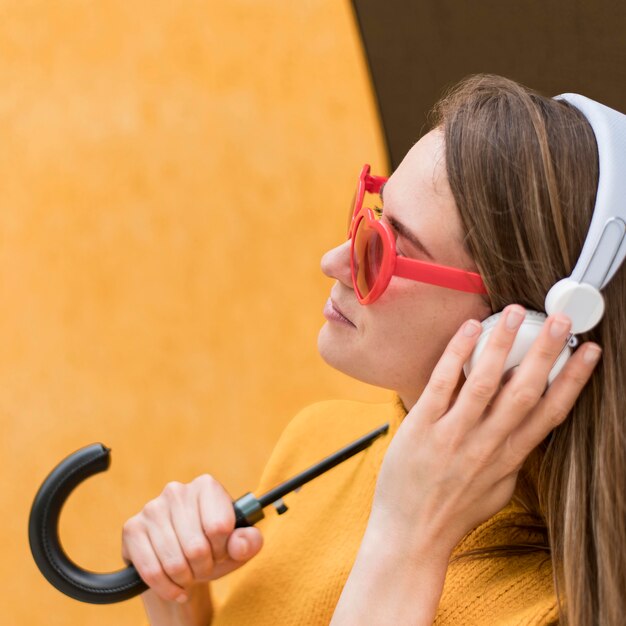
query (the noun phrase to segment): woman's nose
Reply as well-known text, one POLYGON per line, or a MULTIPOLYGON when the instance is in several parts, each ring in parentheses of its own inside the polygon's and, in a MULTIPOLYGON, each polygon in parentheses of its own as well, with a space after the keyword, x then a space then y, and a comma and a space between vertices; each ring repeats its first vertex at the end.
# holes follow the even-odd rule
POLYGON ((330 250, 323 255, 321 262, 321 269, 326 276, 336 279, 352 289, 352 284, 350 264, 350 240, 330 250))

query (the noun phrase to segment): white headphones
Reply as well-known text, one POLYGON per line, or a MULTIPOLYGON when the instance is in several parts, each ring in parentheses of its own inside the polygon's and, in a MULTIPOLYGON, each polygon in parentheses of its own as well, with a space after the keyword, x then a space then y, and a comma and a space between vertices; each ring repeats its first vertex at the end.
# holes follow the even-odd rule
MULTIPOLYGON (((554 380, 569 358, 578 342, 575 334, 589 331, 598 324, 604 314, 604 299, 600 292, 611 279, 626 257, 626 115, 578 94, 562 94, 554 99, 567 101, 581 111, 590 123, 596 138, 599 158, 599 183, 592 220, 579 258, 570 277, 561 279, 548 291, 545 301, 545 311, 549 314, 564 312, 572 321, 571 338, 557 359, 548 377, 548 385, 554 380)), ((505 373, 518 366, 539 334, 547 315, 541 312, 528 310, 504 366, 505 373)), ((502 313, 499 312, 482 321, 483 330, 472 355, 464 366, 466 378, 483 351, 488 338, 502 313)))

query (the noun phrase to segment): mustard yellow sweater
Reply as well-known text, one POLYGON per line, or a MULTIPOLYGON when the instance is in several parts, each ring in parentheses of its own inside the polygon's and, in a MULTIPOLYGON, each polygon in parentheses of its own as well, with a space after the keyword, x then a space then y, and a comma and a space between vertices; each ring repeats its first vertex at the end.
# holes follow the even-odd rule
MULTIPOLYGON (((229 594, 217 611, 211 626, 317 626, 328 625, 354 561, 366 527, 379 469, 388 445, 405 414, 401 402, 397 398, 385 404, 369 404, 346 401, 323 402, 306 408, 286 427, 254 492, 257 496, 385 422, 390 422, 389 434, 376 440, 372 446, 307 484, 300 491, 284 498, 289 510, 279 517, 272 507, 266 509, 267 517, 256 525, 264 534, 264 548, 253 560, 229 575, 229 594)), ((546 624, 556 619, 557 614, 550 561, 543 554, 533 553, 527 555, 476 559, 464 558, 450 563, 436 621, 436 625, 513 625, 546 624)), ((457 551, 525 540, 509 526, 521 512, 514 504, 509 506, 467 535, 459 545, 457 551)))

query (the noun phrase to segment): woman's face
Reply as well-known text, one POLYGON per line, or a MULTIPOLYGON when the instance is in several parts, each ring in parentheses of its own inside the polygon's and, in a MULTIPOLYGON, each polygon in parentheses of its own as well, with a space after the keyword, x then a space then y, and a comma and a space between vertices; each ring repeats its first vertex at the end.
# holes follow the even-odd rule
MULTIPOLYGON (((322 259, 322 271, 336 280, 330 295, 334 309, 339 310, 347 320, 343 321, 327 306, 325 313, 327 320, 319 333, 318 346, 322 358, 333 367, 359 380, 396 391, 407 409, 413 406, 426 384, 433 369, 449 340, 465 319, 472 318, 482 320, 492 312, 481 295, 462 292, 393 276, 382 296, 372 304, 364 306, 359 304, 352 286, 350 267, 350 243, 346 242, 326 253, 322 259)), ((459 216, 446 175, 443 133, 436 129, 426 135, 410 150, 384 187, 383 221, 400 223, 420 240, 432 258, 395 230, 398 255, 477 272, 476 266, 463 245, 463 233, 459 216)))

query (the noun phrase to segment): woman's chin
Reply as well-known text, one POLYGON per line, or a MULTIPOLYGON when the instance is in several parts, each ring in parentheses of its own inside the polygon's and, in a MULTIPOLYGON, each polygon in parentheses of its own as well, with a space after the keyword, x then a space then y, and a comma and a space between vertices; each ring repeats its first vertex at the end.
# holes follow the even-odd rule
POLYGON ((318 351, 323 360, 330 366, 351 376, 353 376, 350 365, 353 360, 352 351, 349 341, 342 340, 337 331, 342 329, 337 329, 335 323, 328 321, 321 327, 318 336, 318 351))
POLYGON ((374 380, 376 369, 373 365, 368 367, 367 357, 358 351, 354 341, 341 337, 335 331, 333 322, 326 322, 319 331, 318 338, 318 351, 322 359, 331 367, 353 378, 365 383, 380 386, 379 381, 374 380))

